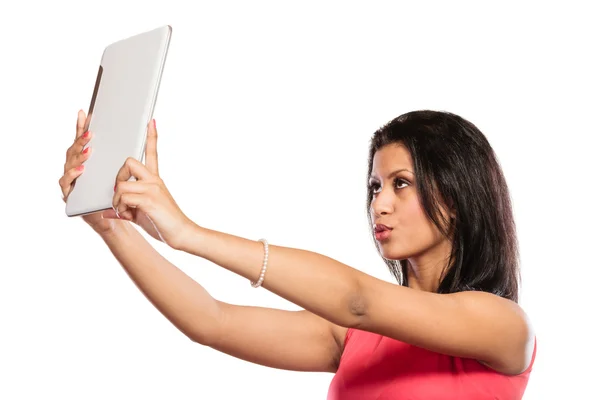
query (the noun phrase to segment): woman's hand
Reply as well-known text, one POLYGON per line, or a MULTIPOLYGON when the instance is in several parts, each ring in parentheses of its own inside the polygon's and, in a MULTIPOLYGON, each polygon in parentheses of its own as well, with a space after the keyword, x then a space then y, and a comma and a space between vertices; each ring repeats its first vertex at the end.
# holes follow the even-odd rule
POLYGON ((181 211, 160 177, 158 171, 157 138, 156 126, 154 120, 148 125, 148 130, 145 153, 145 165, 133 158, 128 158, 117 174, 113 207, 116 212, 116 218, 135 222, 155 238, 174 248, 178 248, 187 228, 192 225, 192 221, 181 211), (137 181, 129 181, 132 176, 137 181))
MULTIPOLYGON (((68 149, 66 153, 63 176, 58 180, 63 194, 63 201, 66 201, 74 186, 74 182, 77 177, 84 173, 85 169, 84 163, 90 156, 92 150, 89 146, 85 151, 83 149, 89 142, 93 135, 92 133, 86 131, 87 123, 85 111, 81 110, 78 113, 75 139, 73 143, 68 149)), ((116 215, 114 210, 107 210, 107 211, 90 214, 82 216, 82 219, 92 227, 97 233, 102 234, 112 231, 118 223, 125 223, 113 219, 116 215)))

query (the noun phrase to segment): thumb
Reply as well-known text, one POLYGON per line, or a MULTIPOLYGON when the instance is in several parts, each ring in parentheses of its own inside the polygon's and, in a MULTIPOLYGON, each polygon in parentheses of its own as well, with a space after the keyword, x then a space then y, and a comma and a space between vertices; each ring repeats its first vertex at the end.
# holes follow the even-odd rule
POLYGON ((120 219, 115 210, 111 208, 111 209, 103 211, 101 215, 102 218, 105 219, 120 219))

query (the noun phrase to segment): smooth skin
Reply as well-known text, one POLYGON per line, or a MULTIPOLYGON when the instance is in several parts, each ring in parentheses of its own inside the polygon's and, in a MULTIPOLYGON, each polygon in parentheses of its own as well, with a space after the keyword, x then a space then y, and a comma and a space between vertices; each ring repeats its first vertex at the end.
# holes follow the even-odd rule
MULTIPOLYGON (((532 359, 534 333, 525 313, 516 303, 488 293, 476 292, 437 294, 434 286, 449 245, 426 218, 418 202, 410 174, 412 167, 409 156, 403 146, 389 146, 377 152, 374 160, 373 179, 384 186, 374 197, 372 205, 373 220, 393 226, 392 236, 380 245, 385 258, 407 258, 411 264, 408 288, 378 279, 326 256, 314 252, 270 244, 268 267, 262 287, 304 308, 301 312, 258 307, 234 305, 214 299, 204 288, 159 254, 131 224, 136 223, 152 236, 175 249, 199 256, 252 281, 257 279, 263 262, 264 252, 262 243, 202 227, 189 219, 177 205, 158 173, 157 134, 155 123, 148 126, 145 165, 134 159, 127 159, 117 174, 113 210, 82 217, 101 237, 136 285, 160 312, 193 341, 245 360, 275 368, 303 371, 336 372, 347 330, 351 327, 377 333, 444 354, 475 359, 501 373, 511 375, 524 371, 532 359), (398 174, 403 174, 404 184, 398 187, 398 174), (128 181, 133 175, 138 181, 128 181)), ((79 111, 76 138, 67 155, 64 175, 59 181, 65 200, 72 189, 74 179, 86 170, 77 170, 90 155, 80 152, 94 134, 84 137, 85 112, 79 111)))

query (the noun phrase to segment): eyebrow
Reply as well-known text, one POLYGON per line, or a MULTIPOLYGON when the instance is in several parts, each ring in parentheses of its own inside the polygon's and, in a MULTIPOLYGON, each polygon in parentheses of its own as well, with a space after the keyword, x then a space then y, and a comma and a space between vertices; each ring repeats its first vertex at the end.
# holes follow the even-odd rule
MULTIPOLYGON (((389 174, 387 178, 389 179, 390 178, 396 174, 400 172, 405 171, 409 172, 414 175, 415 174, 411 171, 405 168, 404 168, 393 171, 389 174)), ((377 179, 372 175, 371 174, 370 179, 377 179)))

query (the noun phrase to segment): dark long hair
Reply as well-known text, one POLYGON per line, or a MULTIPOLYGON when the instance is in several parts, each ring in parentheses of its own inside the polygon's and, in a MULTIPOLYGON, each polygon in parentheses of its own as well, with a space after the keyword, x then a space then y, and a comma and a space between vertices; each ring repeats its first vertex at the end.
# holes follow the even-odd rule
MULTIPOLYGON (((518 244, 509 191, 501 168, 494 152, 485 136, 475 125, 457 115, 447 112, 424 110, 406 113, 392 120, 373 134, 370 145, 367 181, 367 189, 376 151, 389 144, 402 144, 409 150, 413 161, 418 197, 427 216, 452 243, 452 251, 438 287, 437 293, 449 293, 472 290, 489 292, 517 302, 520 279, 518 244), (445 220, 441 212, 442 208, 455 213, 455 218, 445 220)), ((385 263, 400 285, 408 286, 407 273, 407 260, 389 260, 384 258, 385 263)), ((368 188, 367 211, 370 229, 372 225, 370 209, 374 193, 368 188)))

